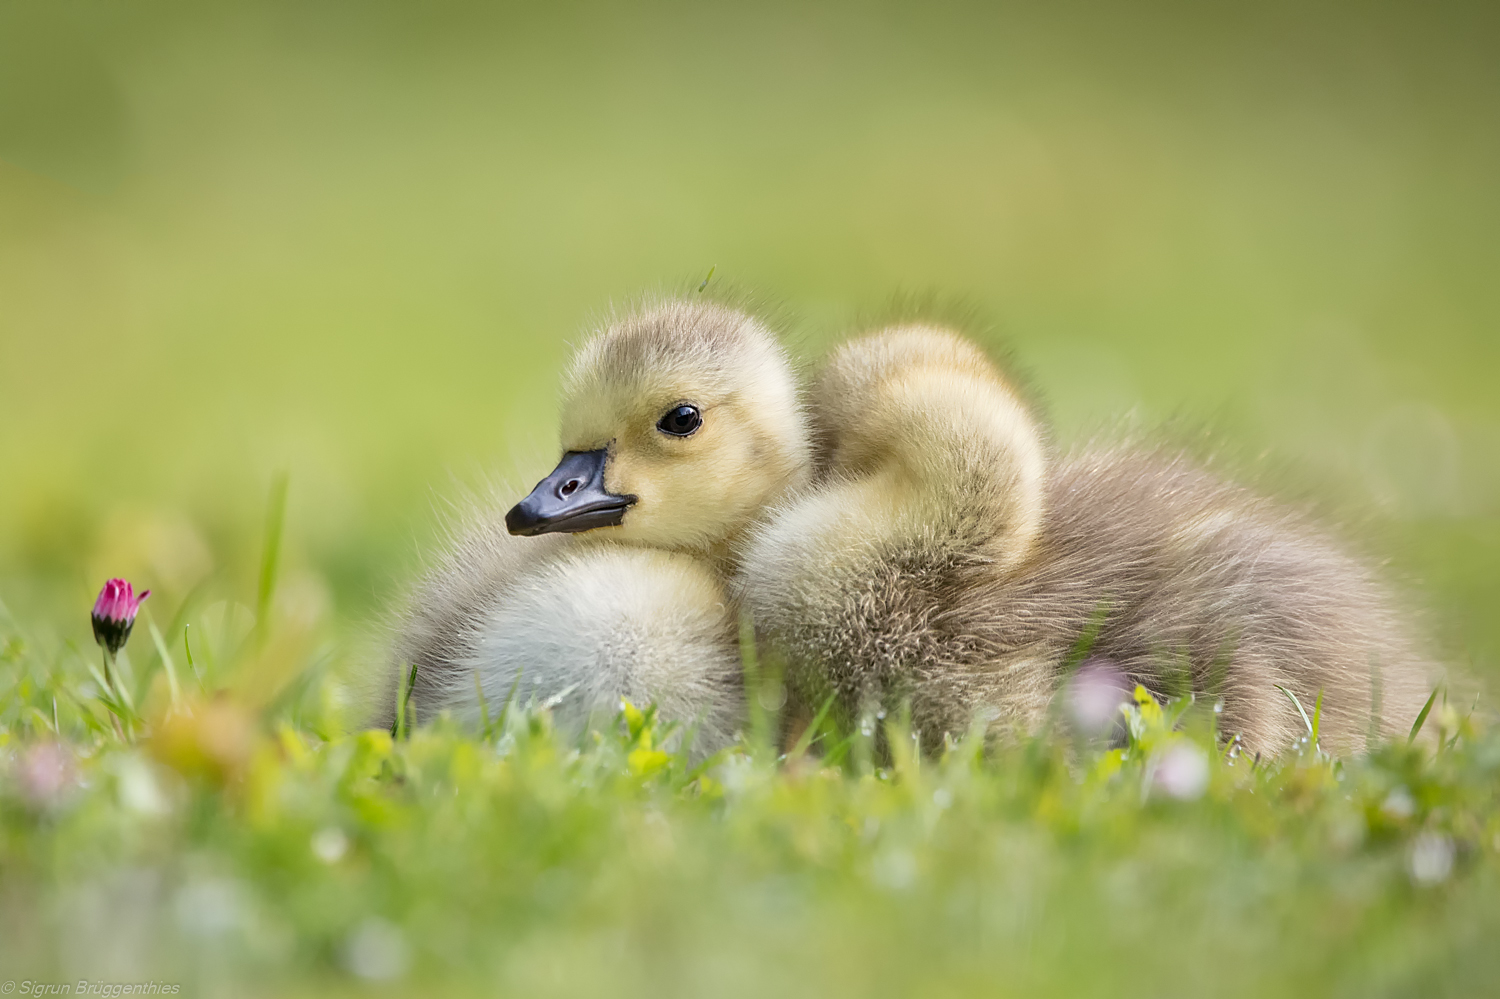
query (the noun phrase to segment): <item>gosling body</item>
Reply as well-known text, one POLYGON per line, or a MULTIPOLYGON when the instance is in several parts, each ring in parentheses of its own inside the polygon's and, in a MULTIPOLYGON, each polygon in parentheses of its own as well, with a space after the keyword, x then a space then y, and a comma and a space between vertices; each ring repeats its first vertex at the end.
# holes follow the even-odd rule
POLYGON ((623 698, 641 706, 657 703, 662 716, 696 728, 699 747, 716 748, 731 742, 743 716, 743 689, 736 643, 737 623, 720 579, 703 561, 684 554, 556 535, 537 539, 512 537, 494 510, 479 515, 416 591, 392 656, 397 670, 417 666, 411 697, 419 718, 426 720, 444 709, 468 725, 510 703, 547 706, 561 730, 573 734, 616 713, 623 698))
POLYGON ((809 711, 831 693, 846 713, 910 704, 913 728, 931 749, 986 715, 994 732, 1035 730, 1076 660, 1089 656, 1160 696, 1192 692, 1223 700, 1219 729, 1254 751, 1276 751, 1305 733, 1301 715, 1277 685, 1293 692, 1310 713, 1322 694, 1322 743, 1342 753, 1362 748, 1365 733, 1404 731, 1422 706, 1430 671, 1395 603, 1373 571, 1299 516, 1197 467, 1183 456, 1148 449, 1102 447, 1055 459, 1018 394, 976 347, 945 330, 917 327, 892 330, 848 344, 832 358, 812 393, 814 427, 822 446, 817 483, 771 515, 747 545, 740 586, 764 644, 784 661, 791 689, 809 711))

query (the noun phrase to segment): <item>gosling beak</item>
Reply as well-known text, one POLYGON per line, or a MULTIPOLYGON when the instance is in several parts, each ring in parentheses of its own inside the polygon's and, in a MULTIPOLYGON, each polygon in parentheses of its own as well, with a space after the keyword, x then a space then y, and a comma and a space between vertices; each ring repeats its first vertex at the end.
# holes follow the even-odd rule
POLYGON ((529 495, 508 512, 504 520, 511 535, 530 536, 556 532, 574 533, 621 524, 625 511, 637 500, 634 495, 617 496, 606 491, 604 484, 607 449, 566 453, 555 470, 540 482, 529 495))

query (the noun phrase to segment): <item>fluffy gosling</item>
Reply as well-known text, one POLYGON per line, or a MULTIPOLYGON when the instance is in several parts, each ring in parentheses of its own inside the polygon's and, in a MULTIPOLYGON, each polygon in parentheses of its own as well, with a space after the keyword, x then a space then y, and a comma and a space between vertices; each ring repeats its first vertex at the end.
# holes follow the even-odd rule
POLYGON ((1327 749, 1354 751, 1372 727, 1387 736, 1409 727, 1427 695, 1430 667, 1376 574, 1299 516, 1199 468, 1180 455, 1110 446, 1056 459, 1020 397, 976 346, 942 329, 906 326, 854 341, 836 352, 817 381, 811 400, 819 457, 817 482, 755 529, 743 558, 741 588, 762 640, 785 661, 791 690, 807 712, 832 692, 846 714, 910 702, 913 727, 930 750, 986 712, 997 731, 1037 729, 1083 635, 1088 653, 1159 695, 1189 691, 1222 699, 1220 731, 1255 751, 1278 751, 1306 732, 1301 717, 1277 684, 1294 692, 1309 713, 1322 693, 1321 741, 1327 749))
POLYGON ((395 641, 394 666, 418 668, 412 696, 419 719, 447 710, 468 721, 480 716, 480 696, 496 707, 514 690, 519 701, 552 702, 558 723, 576 731, 597 714, 613 715, 621 698, 658 704, 662 717, 698 727, 698 748, 707 750, 730 742, 744 714, 737 611, 723 584, 741 539, 767 505, 804 479, 810 462, 806 421, 788 359, 767 327, 744 313, 716 304, 672 300, 651 304, 609 325, 580 348, 565 379, 561 417, 562 460, 500 523, 494 515, 478 516, 416 590, 395 641))

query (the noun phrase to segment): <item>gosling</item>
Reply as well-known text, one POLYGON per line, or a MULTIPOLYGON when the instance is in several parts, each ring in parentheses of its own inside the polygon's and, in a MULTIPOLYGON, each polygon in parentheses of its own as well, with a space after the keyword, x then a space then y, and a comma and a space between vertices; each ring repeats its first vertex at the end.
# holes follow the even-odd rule
POLYGON ((416 665, 411 697, 419 720, 444 711, 471 722, 508 699, 549 704, 559 725, 574 732, 617 710, 621 699, 656 704, 662 717, 697 729, 696 748, 710 751, 731 742, 745 714, 736 607, 725 586, 744 536, 771 502, 804 480, 811 464, 806 419, 789 361, 766 324, 732 307, 669 299, 646 306, 610 324, 580 348, 565 379, 561 413, 562 457, 556 468, 504 516, 478 515, 415 591, 394 643, 393 674, 416 665))
POLYGON ((845 714, 909 704, 914 733, 933 751, 986 714, 993 734, 1038 730, 1071 665, 1086 654, 1160 696, 1191 691, 1221 700, 1220 732, 1255 752, 1288 747, 1307 731, 1297 707, 1277 686, 1293 692, 1309 715, 1322 694, 1321 742, 1335 752, 1356 751, 1371 728, 1388 736, 1410 725, 1426 697, 1431 664, 1419 653, 1406 623, 1375 574, 1304 519, 1167 452, 1116 446, 1054 458, 1036 420, 1010 384, 976 346, 945 330, 912 325, 851 342, 835 353, 811 393, 812 420, 819 451, 815 483, 770 514, 747 541, 739 587, 763 643, 784 662, 790 690, 806 714, 832 693, 845 714))

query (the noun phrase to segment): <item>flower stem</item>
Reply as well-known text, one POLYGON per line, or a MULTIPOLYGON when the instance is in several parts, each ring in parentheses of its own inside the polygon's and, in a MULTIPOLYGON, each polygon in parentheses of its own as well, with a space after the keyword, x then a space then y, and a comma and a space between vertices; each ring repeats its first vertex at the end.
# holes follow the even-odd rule
MULTIPOLYGON (((107 646, 101 646, 104 663, 104 677, 107 693, 111 702, 117 706, 122 703, 117 692, 118 685, 116 677, 114 658, 107 646)), ((117 709, 111 709, 109 714, 118 738, 123 742, 125 738, 125 732, 117 709)))

